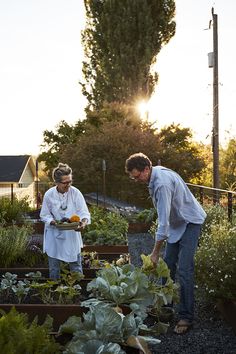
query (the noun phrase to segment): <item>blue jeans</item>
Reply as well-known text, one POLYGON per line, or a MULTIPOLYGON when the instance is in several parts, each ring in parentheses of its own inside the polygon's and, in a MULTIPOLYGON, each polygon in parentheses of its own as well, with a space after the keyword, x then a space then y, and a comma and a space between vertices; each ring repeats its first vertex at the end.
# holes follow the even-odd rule
POLYGON ((168 266, 170 270, 170 275, 174 282, 176 277, 176 271, 180 285, 180 292, 179 315, 179 319, 186 319, 193 322, 194 314, 194 257, 198 244, 198 240, 200 235, 201 229, 201 225, 189 223, 186 228, 185 232, 179 241, 175 243, 169 243, 167 242, 166 246, 164 259, 168 266))
MULTIPOLYGON (((60 278, 60 263, 61 261, 55 258, 48 256, 49 270, 49 275, 50 279, 56 280, 60 278)), ((82 266, 82 258, 81 254, 78 254, 77 259, 77 261, 73 262, 69 262, 70 271, 73 272, 78 272, 83 273, 82 266)))

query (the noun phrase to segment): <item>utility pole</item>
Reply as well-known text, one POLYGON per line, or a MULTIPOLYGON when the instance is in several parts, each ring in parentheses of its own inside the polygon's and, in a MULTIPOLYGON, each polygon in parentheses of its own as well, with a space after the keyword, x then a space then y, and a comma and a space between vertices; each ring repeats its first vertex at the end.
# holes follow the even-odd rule
MULTIPOLYGON (((213 160, 213 188, 220 188, 219 167, 219 95, 218 88, 219 90, 218 67, 218 19, 217 14, 214 13, 214 8, 212 8, 213 32, 213 121, 212 138, 213 160)), ((215 204, 219 202, 219 197, 218 193, 215 193, 214 200, 215 204)))

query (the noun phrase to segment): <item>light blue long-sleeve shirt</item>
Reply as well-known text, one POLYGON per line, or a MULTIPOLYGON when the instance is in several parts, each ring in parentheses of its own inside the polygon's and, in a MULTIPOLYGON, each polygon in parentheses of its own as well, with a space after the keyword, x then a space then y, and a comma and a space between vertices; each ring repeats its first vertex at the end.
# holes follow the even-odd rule
POLYGON ((156 241, 167 239, 168 243, 174 243, 180 240, 185 230, 188 223, 203 224, 206 217, 206 214, 202 207, 190 191, 187 185, 177 173, 171 170, 161 166, 152 167, 152 170, 148 188, 158 215, 158 227, 156 233, 156 241))

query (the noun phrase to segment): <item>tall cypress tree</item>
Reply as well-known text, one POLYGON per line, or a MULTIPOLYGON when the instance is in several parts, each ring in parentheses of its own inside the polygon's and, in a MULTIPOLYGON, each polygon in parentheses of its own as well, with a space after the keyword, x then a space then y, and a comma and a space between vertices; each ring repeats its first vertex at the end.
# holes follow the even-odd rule
POLYGON ((82 34, 82 38, 85 54, 85 60, 83 63, 83 71, 85 82, 82 83, 83 93, 87 98, 90 106, 100 108, 104 102, 111 102, 132 103, 140 98, 148 99, 151 95, 158 80, 158 76, 156 72, 152 73, 151 68, 156 61, 156 57, 163 45, 167 43, 175 33, 175 23, 173 20, 175 13, 175 0, 84 0, 86 12, 86 27, 82 34))

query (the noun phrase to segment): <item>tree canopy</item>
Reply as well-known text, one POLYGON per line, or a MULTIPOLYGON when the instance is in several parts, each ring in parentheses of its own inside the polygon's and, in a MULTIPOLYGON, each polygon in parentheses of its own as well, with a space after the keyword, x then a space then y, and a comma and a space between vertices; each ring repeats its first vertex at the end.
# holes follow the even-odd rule
POLYGON ((85 57, 83 64, 83 72, 85 80, 82 84, 83 93, 87 98, 90 106, 98 108, 102 106, 105 102, 115 102, 132 103, 139 99, 149 99, 153 91, 158 79, 157 73, 152 73, 151 69, 156 60, 156 57, 164 44, 168 43, 175 33, 175 23, 173 20, 175 13, 175 0, 84 0, 86 12, 86 27, 82 35, 82 42, 84 47, 85 57))
POLYGON ((221 184, 222 188, 225 188, 231 190, 236 190, 236 138, 231 138, 228 142, 228 143, 225 149, 221 150, 220 169, 221 173, 220 174, 221 184))

